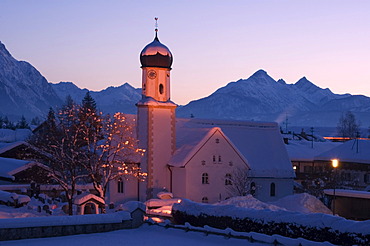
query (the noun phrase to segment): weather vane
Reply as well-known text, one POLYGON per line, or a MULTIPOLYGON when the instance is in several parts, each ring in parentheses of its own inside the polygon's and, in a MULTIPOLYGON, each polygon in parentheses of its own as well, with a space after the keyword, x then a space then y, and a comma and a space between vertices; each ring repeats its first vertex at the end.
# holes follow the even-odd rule
POLYGON ((155 19, 155 32, 158 32, 158 17, 153 18, 155 19))

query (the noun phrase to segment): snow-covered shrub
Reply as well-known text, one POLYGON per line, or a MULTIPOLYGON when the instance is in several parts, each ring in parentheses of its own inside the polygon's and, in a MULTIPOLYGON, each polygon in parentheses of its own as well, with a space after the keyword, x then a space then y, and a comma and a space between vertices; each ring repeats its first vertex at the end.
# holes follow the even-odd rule
POLYGON ((4 191, 0 191, 0 204, 4 204, 8 206, 21 207, 27 204, 31 200, 30 197, 29 197, 25 195, 21 195, 4 191))
POLYGON ((209 226, 220 229, 230 228, 236 231, 247 232, 255 232, 270 235, 276 234, 287 237, 294 238, 304 238, 313 241, 323 242, 326 241, 336 244, 343 245, 370 245, 370 221, 360 221, 362 222, 347 220, 340 217, 320 213, 312 214, 306 214, 280 210, 278 211, 250 209, 238 207, 231 205, 214 205, 202 204, 183 199, 180 204, 174 204, 172 210, 172 215, 175 223, 180 224, 190 223, 191 225, 199 227, 209 226))

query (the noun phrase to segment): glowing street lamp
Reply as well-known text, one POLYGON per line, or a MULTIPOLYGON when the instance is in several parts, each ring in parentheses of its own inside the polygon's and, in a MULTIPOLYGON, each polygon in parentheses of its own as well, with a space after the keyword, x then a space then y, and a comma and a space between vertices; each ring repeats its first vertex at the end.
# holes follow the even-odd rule
POLYGON ((332 162, 332 166, 333 168, 337 168, 339 165, 339 160, 337 159, 332 159, 331 162, 332 162))
POLYGON ((339 160, 337 159, 332 159, 331 162, 332 166, 334 169, 334 181, 333 198, 333 207, 332 205, 333 209, 333 215, 335 215, 335 206, 336 192, 335 194, 336 190, 336 169, 338 168, 339 164, 339 160))

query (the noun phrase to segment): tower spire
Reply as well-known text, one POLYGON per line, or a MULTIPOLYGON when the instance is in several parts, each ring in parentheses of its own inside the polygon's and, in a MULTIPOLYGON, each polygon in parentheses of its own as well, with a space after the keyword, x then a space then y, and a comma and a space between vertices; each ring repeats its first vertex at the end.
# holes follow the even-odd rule
POLYGON ((157 32, 158 34, 158 17, 153 18, 155 19, 155 39, 158 39, 157 32))

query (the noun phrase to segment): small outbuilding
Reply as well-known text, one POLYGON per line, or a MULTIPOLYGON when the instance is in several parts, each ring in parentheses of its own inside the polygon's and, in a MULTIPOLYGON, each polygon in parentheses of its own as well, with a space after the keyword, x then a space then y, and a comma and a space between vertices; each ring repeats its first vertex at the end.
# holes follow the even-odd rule
POLYGON ((105 203, 104 199, 90 193, 83 193, 81 194, 76 196, 73 201, 74 204, 77 205, 77 213, 78 215, 91 214, 100 214, 105 205, 105 203))

